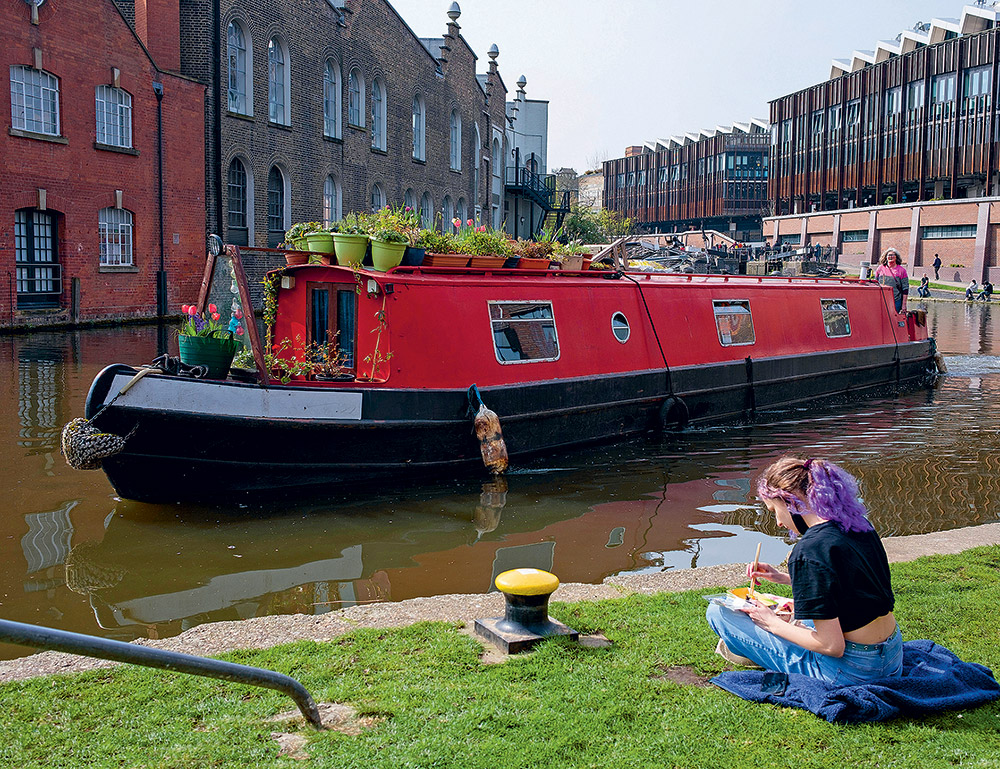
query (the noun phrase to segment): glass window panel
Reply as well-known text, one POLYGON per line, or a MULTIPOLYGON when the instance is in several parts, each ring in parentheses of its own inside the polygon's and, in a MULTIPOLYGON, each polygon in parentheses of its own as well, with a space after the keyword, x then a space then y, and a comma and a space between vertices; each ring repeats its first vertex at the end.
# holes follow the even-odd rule
POLYGON ((826 335, 831 338, 850 336, 851 331, 846 299, 820 299, 826 335))
POLYGON ((713 306, 718 334, 720 342, 723 346, 751 345, 755 343, 755 336, 749 302, 744 300, 724 300, 722 301, 713 301, 713 306))
POLYGON ((559 348, 555 322, 551 302, 489 302, 489 307, 495 351, 498 362, 505 363, 551 361, 559 358, 559 348))

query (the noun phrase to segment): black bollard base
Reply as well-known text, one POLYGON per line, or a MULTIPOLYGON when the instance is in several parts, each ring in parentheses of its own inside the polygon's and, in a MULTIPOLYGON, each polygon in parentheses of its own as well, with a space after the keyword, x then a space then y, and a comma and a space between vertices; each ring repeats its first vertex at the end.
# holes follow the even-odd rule
POLYGON ((530 649, 545 638, 564 636, 574 641, 579 640, 579 633, 571 628, 549 617, 542 623, 526 626, 503 617, 475 619, 475 632, 508 654, 516 654, 530 649))

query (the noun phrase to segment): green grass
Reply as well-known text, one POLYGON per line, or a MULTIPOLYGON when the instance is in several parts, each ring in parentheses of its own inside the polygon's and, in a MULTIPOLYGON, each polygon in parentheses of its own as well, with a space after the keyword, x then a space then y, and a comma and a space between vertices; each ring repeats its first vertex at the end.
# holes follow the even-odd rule
MULTIPOLYGON (((263 766, 366 767, 477 767, 497 769, 520 767, 795 767, 1000 767, 1000 703, 919 719, 849 727, 831 725, 806 712, 748 703, 721 690, 676 684, 663 675, 664 668, 681 664, 709 676, 723 669, 724 662, 712 653, 716 640, 704 620, 703 591, 551 606, 551 613, 582 632, 601 632, 614 642, 612 648, 590 648, 555 640, 497 666, 479 662, 480 645, 447 623, 425 623, 398 630, 359 630, 328 644, 302 643, 226 655, 225 659, 271 668, 297 677, 319 701, 349 702, 376 722, 359 736, 309 732, 306 762, 280 757, 266 718, 293 707, 290 700, 272 691, 156 671, 122 668, 72 676, 46 678, 0 686, 0 712, 4 712, 0 767, 173 767, 182 768, 263 766)), ((964 657, 999 670, 996 587, 1000 579, 1000 547, 985 547, 954 556, 937 556, 892 566, 898 617, 906 639, 931 637, 964 657)))

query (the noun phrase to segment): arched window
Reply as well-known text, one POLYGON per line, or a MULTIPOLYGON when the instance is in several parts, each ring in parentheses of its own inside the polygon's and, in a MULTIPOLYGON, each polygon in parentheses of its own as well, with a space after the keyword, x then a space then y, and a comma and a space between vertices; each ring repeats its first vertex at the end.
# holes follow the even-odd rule
POLYGON ((323 200, 323 215, 324 225, 328 227, 334 222, 339 221, 342 217, 342 190, 339 180, 333 175, 328 175, 324 183, 323 200))
POLYGON ((421 217, 421 224, 424 229, 432 229, 434 221, 434 213, 432 199, 429 192, 425 192, 421 199, 420 213, 421 217))
POLYGON ((279 124, 286 125, 290 124, 287 98, 290 90, 289 75, 289 69, 287 63, 287 51, 281 40, 277 37, 273 37, 269 42, 268 49, 268 84, 269 106, 269 121, 279 124))
POLYGON ((353 126, 360 127, 364 127, 364 117, 365 113, 364 96, 364 80, 359 70, 355 68, 350 71, 348 87, 349 94, 348 115, 348 123, 353 126))
POLYGON ((334 60, 328 59, 325 66, 323 86, 324 130, 324 135, 335 138, 341 138, 342 134, 341 117, 341 111, 342 88, 340 67, 334 60))
POLYGON ((243 246, 249 245, 248 201, 250 200, 248 178, 245 166, 240 159, 234 158, 228 169, 228 199, 227 203, 228 219, 228 242, 243 246))
POLYGON ((481 151, 482 145, 481 136, 478 123, 474 123, 474 139, 472 171, 473 171, 473 206, 476 206, 481 199, 480 180, 481 151))
POLYGON ((103 267, 121 267, 133 266, 133 220, 132 213, 126 210, 108 207, 99 210, 99 264, 103 267))
POLYGON ((451 114, 450 125, 450 138, 451 142, 450 165, 451 169, 457 171, 461 171, 461 139, 462 131, 461 116, 457 110, 453 110, 451 114))
POLYGON ((468 220, 466 203, 465 199, 460 197, 457 203, 455 213, 455 217, 464 223, 468 220))
POLYGON ((413 158, 422 161, 426 159, 425 152, 425 141, 426 109, 424 101, 420 95, 415 95, 413 100, 412 111, 413 149, 412 154, 413 158))
POLYGON ((446 195, 443 200, 442 207, 442 232, 453 232, 455 228, 453 224, 453 220, 455 217, 452 200, 450 196, 446 195))
POLYGON ((412 188, 408 188, 404 195, 404 206, 414 212, 417 210, 417 202, 415 193, 412 188))
POLYGON ((494 137, 492 148, 492 174, 497 177, 501 176, 503 170, 501 152, 501 146, 498 139, 494 137))
POLYGON ((284 239, 284 234, 289 225, 287 207, 288 199, 285 176, 277 166, 272 166, 268 175, 268 246, 273 248, 278 246, 284 239))
POLYGON ((252 90, 248 77, 248 73, 252 72, 252 45, 241 23, 234 20, 230 22, 227 35, 228 83, 228 108, 230 112, 245 115, 252 115, 252 90))
POLYGON ((373 185, 371 193, 371 207, 373 213, 381 209, 386 205, 386 201, 384 193, 380 185, 376 183, 373 185))
POLYGON ((372 83, 372 106, 371 110, 372 130, 372 148, 383 151, 386 149, 386 135, 387 131, 386 118, 386 90, 382 78, 375 77, 372 83))
POLYGON ((132 148, 132 97, 123 89, 102 85, 95 88, 96 140, 99 144, 124 148, 132 148))
POLYGON ((59 92, 59 82, 56 77, 45 71, 24 66, 16 65, 10 68, 12 128, 37 133, 55 136, 60 135, 59 92))

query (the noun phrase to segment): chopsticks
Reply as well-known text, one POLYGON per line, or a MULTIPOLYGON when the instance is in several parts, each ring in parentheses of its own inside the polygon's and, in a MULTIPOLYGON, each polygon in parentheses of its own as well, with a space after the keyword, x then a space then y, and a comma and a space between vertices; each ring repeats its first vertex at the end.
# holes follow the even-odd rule
POLYGON ((751 569, 751 573, 750 584, 748 592, 748 600, 754 600, 754 589, 757 583, 754 573, 757 569, 759 564, 759 559, 761 548, 761 543, 758 543, 753 563, 751 569))

